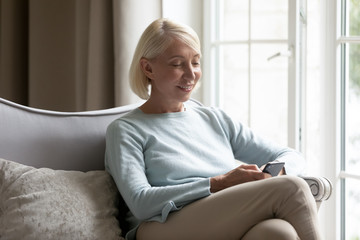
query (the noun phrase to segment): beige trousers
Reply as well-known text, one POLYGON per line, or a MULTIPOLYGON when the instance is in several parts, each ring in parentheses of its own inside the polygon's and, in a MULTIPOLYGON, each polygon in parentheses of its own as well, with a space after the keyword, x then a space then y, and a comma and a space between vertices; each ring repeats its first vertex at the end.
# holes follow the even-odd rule
POLYGON ((318 224, 316 203, 306 182, 302 178, 287 176, 281 176, 242 184, 226 189, 194 202, 186 206, 179 211, 171 213, 165 223, 153 222, 145 222, 141 224, 136 235, 138 240, 234 240, 257 240, 262 239, 273 240, 290 240, 295 239, 312 240, 321 239, 318 224))

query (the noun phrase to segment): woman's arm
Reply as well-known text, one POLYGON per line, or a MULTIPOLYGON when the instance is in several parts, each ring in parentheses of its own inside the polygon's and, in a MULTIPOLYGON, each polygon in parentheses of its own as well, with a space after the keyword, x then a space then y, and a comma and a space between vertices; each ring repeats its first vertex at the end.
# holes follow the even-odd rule
POLYGON ((256 134, 248 127, 243 125, 239 122, 234 121, 223 112, 221 114, 224 123, 224 127, 228 133, 230 143, 232 147, 235 158, 247 164, 255 164, 260 167, 269 162, 276 161, 285 162, 285 167, 284 167, 286 174, 293 175, 300 175, 304 174, 305 168, 305 160, 300 153, 291 148, 279 146, 273 142, 261 137, 256 134))
POLYGON ((245 165, 245 164, 240 166, 225 174, 217 176, 210 178, 210 191, 213 193, 217 192, 232 186, 252 181, 261 180, 261 179, 270 178, 271 176, 270 174, 264 173, 259 169, 257 165, 245 165))

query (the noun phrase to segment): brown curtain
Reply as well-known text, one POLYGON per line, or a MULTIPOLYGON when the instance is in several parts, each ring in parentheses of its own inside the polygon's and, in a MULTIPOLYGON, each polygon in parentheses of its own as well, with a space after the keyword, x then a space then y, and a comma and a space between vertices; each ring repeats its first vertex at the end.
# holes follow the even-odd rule
POLYGON ((0 0, 0 97, 4 98, 23 104, 28 104, 28 56, 28 10, 28 2, 19 0, 8 1, 0 0))
POLYGON ((161 0, 34 0, 30 1, 18 0, 0 0, 0 97, 22 104, 38 108, 62 111, 80 111, 109 108, 139 101, 131 92, 128 82, 128 69, 136 43, 141 33, 150 22, 161 16, 161 0))

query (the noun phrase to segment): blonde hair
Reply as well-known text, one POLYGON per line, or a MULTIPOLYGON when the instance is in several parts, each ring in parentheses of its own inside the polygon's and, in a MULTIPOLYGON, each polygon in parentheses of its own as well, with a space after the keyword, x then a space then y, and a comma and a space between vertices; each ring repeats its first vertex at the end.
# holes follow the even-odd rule
POLYGON ((135 51, 130 68, 129 74, 130 80, 130 86, 133 92, 141 98, 144 99, 149 99, 149 89, 150 81, 143 72, 140 65, 140 61, 142 58, 153 59, 163 53, 170 45, 174 39, 180 40, 200 54, 201 54, 201 50, 200 41, 195 31, 191 28, 185 25, 180 24, 165 18, 161 18, 156 20, 149 25, 142 34, 135 50, 135 51))

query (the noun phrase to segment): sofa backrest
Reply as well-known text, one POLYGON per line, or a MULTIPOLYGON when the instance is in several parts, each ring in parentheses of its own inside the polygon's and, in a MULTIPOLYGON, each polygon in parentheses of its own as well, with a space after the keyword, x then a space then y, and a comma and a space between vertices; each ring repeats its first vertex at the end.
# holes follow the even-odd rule
POLYGON ((132 105, 105 110, 84 112, 69 113, 43 110, 27 107, 4 100, 0 98, 0 157, 5 159, 14 161, 36 167, 46 167, 54 169, 73 170, 83 170, 83 171, 104 169, 105 130, 107 126, 110 122, 131 110, 138 105, 132 105))
MULTIPOLYGON (((105 137, 106 129, 111 122, 140 105, 136 104, 103 110, 82 112, 60 112, 37 109, 23 106, 0 98, 0 157, 9 160, 36 167, 46 167, 54 169, 73 170, 87 171, 92 170, 104 170, 105 137)), ((199 105, 198 101, 192 100, 187 104, 192 104, 199 105)))

